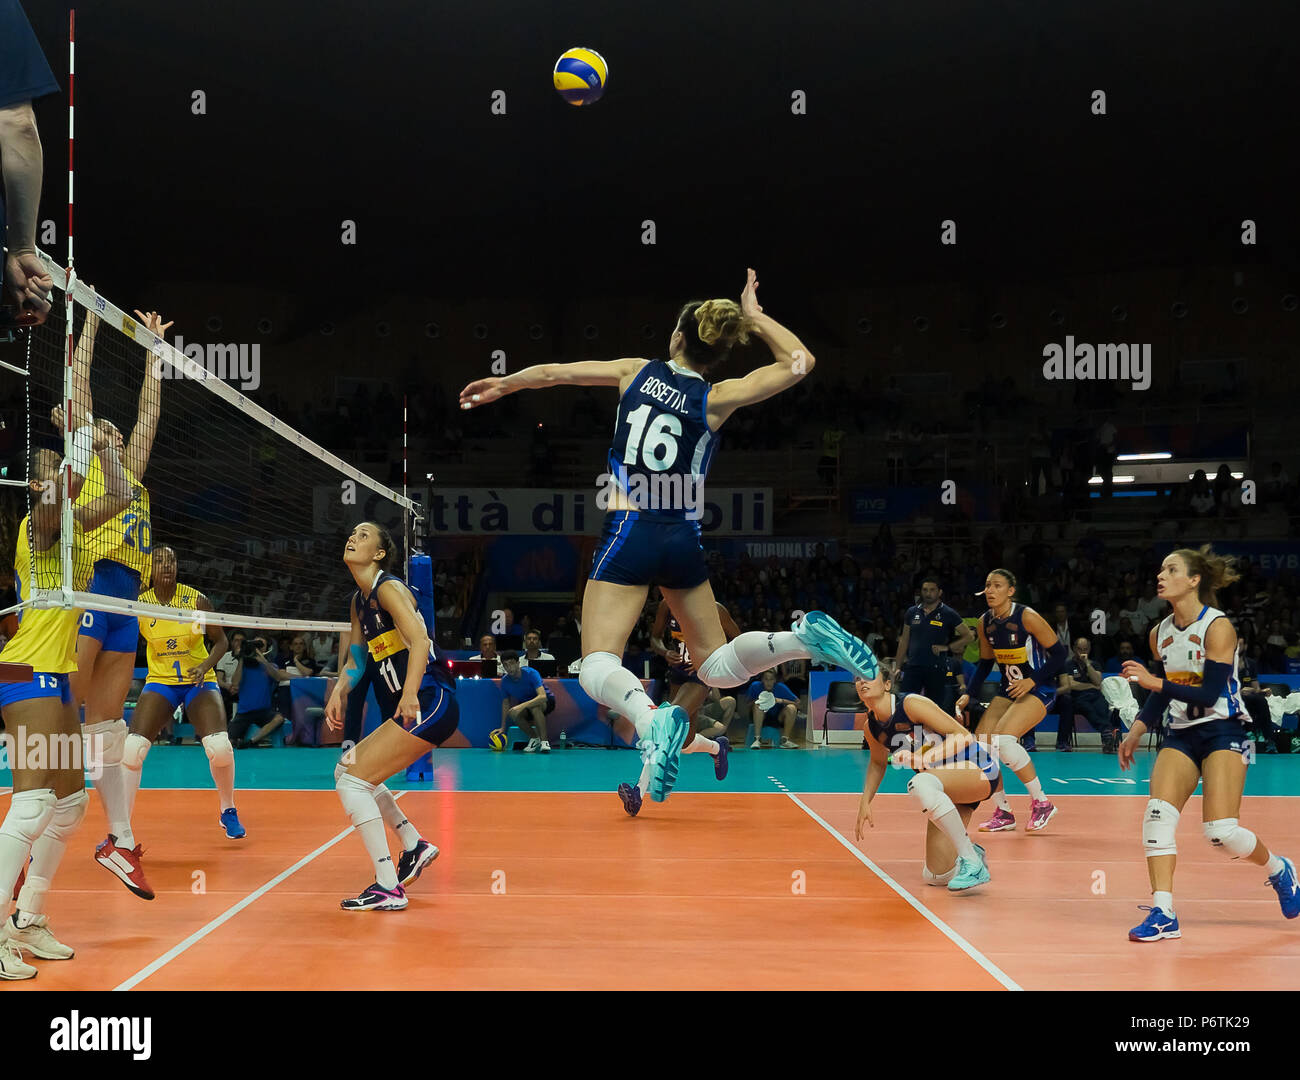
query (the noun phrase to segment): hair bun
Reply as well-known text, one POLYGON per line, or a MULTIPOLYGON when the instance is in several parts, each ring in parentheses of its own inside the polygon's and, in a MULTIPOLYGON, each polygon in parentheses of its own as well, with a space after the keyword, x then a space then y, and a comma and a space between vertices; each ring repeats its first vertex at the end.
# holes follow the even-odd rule
POLYGON ((748 339, 748 329, 741 309, 735 301, 723 299, 713 299, 701 303, 695 313, 698 337, 705 345, 714 346, 720 344, 727 348, 736 343, 745 344, 748 339))

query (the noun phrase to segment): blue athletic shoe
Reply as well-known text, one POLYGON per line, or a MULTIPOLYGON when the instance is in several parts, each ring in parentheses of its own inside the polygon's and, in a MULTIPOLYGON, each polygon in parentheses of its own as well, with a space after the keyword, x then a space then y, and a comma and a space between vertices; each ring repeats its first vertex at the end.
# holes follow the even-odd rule
POLYGON ((726 736, 719 736, 716 740, 719 747, 718 753, 714 758, 715 777, 719 781, 725 780, 729 770, 729 756, 730 744, 726 736))
POLYGON ((618 787, 617 792, 623 803, 625 810, 630 817, 635 817, 641 808, 643 801, 639 786, 625 783, 621 783, 618 787))
POLYGON ((959 857, 957 873, 949 881, 947 887, 950 891, 964 891, 989 882, 991 878, 985 858, 984 851, 981 847, 975 845, 977 858, 973 860, 965 857, 959 857))
POLYGON ((674 788, 678 773, 680 754, 690 728, 689 718, 686 711, 678 707, 666 703, 654 711, 649 739, 653 746, 651 782, 649 792, 653 801, 663 802, 674 788))
POLYGON ((1181 933, 1177 918, 1156 907, 1140 905, 1139 909, 1149 912, 1142 924, 1129 931, 1129 939, 1133 941, 1148 942, 1157 941, 1163 938, 1181 938, 1181 933))
POLYGON ((1289 858, 1281 857, 1284 866, 1282 870, 1268 878, 1268 882, 1278 894, 1282 912, 1287 919, 1293 919, 1300 915, 1300 883, 1298 883, 1295 865, 1289 858))
POLYGON ((246 831, 238 818, 236 809, 232 808, 222 811, 220 818, 220 823, 225 830, 227 838, 234 840, 243 839, 246 835, 246 831))
POLYGON ((802 621, 793 626, 793 632, 808 649, 816 662, 833 664, 867 680, 875 679, 879 671, 877 659, 870 648, 846 631, 831 616, 819 611, 807 612, 802 621))

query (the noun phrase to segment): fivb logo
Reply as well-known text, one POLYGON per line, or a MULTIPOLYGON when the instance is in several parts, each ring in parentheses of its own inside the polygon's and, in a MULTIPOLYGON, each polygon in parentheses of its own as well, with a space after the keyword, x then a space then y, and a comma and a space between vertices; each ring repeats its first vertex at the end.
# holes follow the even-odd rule
POLYGON ((1050 380, 1132 380, 1132 389, 1147 390, 1151 384, 1151 344, 1098 344, 1076 343, 1072 335, 1066 335, 1064 347, 1053 342, 1042 349, 1044 359, 1043 376, 1050 380))
POLYGON ((683 511, 685 519, 697 521, 703 517, 704 498, 703 477, 694 475, 684 476, 680 473, 637 473, 630 476, 626 467, 620 464, 614 473, 602 473, 597 478, 597 507, 606 510, 620 491, 627 502, 638 510, 668 510, 683 511))
POLYGON ((260 344, 222 344, 210 343, 206 346, 195 343, 185 344, 181 336, 177 335, 173 346, 187 357, 187 362, 181 369, 159 356, 163 339, 155 338, 153 349, 156 355, 153 367, 155 378, 164 379, 187 377, 197 379, 212 378, 239 383, 241 390, 256 390, 260 385, 260 344))

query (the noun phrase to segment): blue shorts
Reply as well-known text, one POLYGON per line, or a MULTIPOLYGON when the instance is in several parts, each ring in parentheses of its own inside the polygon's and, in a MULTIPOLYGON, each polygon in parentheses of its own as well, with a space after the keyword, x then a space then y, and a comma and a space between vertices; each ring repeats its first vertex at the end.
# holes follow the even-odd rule
POLYGON ((72 702, 69 679, 66 673, 62 674, 35 672, 30 682, 20 683, 0 683, 0 707, 35 698, 58 698, 61 703, 66 705, 72 702))
POLYGON ((1162 751, 1167 748, 1179 751, 1189 758, 1200 768, 1205 758, 1216 751, 1229 750, 1245 755, 1251 744, 1239 715, 1225 719, 1218 719, 1201 722, 1181 729, 1168 728, 1160 747, 1162 751))
POLYGON ((208 691, 220 694, 218 684, 214 681, 207 681, 198 685, 192 684, 174 685, 150 681, 144 685, 141 694, 152 692, 160 695, 168 701, 173 711, 179 706, 183 706, 187 709, 199 694, 208 691))
POLYGON ((459 709, 455 694, 440 685, 421 689, 418 696, 421 719, 410 731, 434 746, 440 746, 458 729, 459 709))
MULTIPOLYGON (((100 642, 103 651, 136 653, 139 636, 138 618, 134 615, 86 610, 81 621, 80 636, 90 637, 100 642)), ((96 563, 87 591, 106 596, 135 601, 139 598, 141 581, 140 573, 111 560, 101 560, 96 563)))
POLYGON ((668 683, 675 686, 694 683, 695 684, 704 685, 694 670, 675 666, 668 666, 666 673, 668 683))
POLYGON ((607 515, 592 564, 590 579, 634 586, 657 584, 668 589, 689 589, 695 587, 710 579, 706 557, 700 545, 698 522, 675 518, 649 518, 639 511, 615 511, 607 515))
MULTIPOLYGON (((1036 686, 1025 695, 1035 697, 1044 703, 1045 711, 1050 712, 1058 691, 1052 687, 1036 686)), ((997 692, 995 696, 1013 701, 1018 700, 1012 698, 1004 691, 1005 683, 999 683, 997 692)))

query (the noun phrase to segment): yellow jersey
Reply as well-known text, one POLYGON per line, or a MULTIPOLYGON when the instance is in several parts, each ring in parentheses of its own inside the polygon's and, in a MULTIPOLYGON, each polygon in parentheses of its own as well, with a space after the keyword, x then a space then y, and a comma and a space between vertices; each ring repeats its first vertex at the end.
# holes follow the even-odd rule
MULTIPOLYGON (((145 639, 148 667, 148 682, 156 682, 168 685, 189 685, 188 670, 204 662, 208 657, 204 633, 193 621, 182 622, 138 616, 141 636, 145 639)), ((204 595, 192 587, 178 583, 173 598, 163 606, 198 611, 198 600, 204 595)), ((151 589, 139 596, 140 603, 163 604, 151 589)), ((205 677, 205 682, 216 682, 210 671, 205 677)))
MULTIPOLYGON (((87 539, 87 548, 93 562, 103 559, 114 561, 140 573, 142 589, 149 587, 152 564, 152 541, 149 496, 147 490, 124 465, 124 471, 134 490, 132 501, 127 507, 90 533, 87 539)), ((88 473, 76 502, 80 505, 105 493, 104 473, 98 455, 93 455, 88 473)))
MULTIPOLYGON (((34 672, 62 674, 77 670, 76 645, 82 614, 82 609, 47 609, 33 608, 19 611, 19 630, 0 651, 0 658, 7 662, 31 664, 34 672)), ((29 538, 30 515, 20 523, 14 561, 15 585, 20 601, 32 582, 37 589, 60 589, 62 585, 62 564, 58 540, 36 555, 34 570, 29 538)), ((84 557, 85 535, 81 525, 74 523, 73 584, 75 590, 84 591, 92 573, 90 560, 84 557)))

